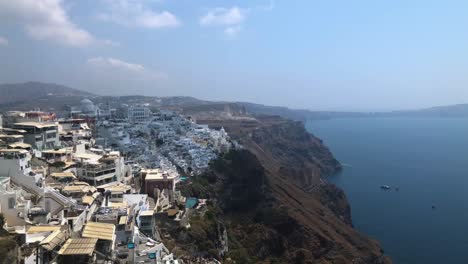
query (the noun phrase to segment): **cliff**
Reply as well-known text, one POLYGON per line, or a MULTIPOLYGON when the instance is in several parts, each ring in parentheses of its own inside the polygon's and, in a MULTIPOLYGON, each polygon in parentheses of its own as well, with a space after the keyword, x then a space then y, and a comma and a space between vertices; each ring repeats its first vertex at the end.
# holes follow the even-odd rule
POLYGON ((216 128, 223 126, 230 135, 244 146, 244 150, 231 152, 214 162, 208 173, 194 180, 193 184, 183 189, 186 195, 209 198, 216 202, 210 205, 206 216, 194 220, 191 225, 197 232, 189 231, 187 235, 190 239, 177 241, 174 246, 180 249, 182 254, 207 254, 213 256, 222 251, 223 240, 218 238, 222 237, 221 230, 227 230, 229 250, 221 259, 227 263, 391 263, 390 259, 386 257, 377 242, 356 232, 352 226, 350 208, 343 191, 323 180, 325 175, 337 172, 342 168, 339 163, 319 139, 308 133, 300 122, 286 120, 278 117, 256 117, 255 119, 235 120, 197 120, 216 128), (204 242, 202 247, 188 241, 205 241, 216 241, 208 245, 204 242))

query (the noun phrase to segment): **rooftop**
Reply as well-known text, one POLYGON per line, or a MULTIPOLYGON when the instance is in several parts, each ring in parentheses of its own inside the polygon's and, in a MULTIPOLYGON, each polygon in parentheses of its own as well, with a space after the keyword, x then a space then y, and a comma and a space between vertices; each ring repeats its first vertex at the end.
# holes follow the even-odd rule
POLYGON ((167 179, 173 179, 177 176, 173 175, 172 175, 166 172, 164 172, 159 169, 149 169, 145 170, 142 170, 142 173, 146 173, 145 181, 146 180, 163 180, 164 178, 165 175, 167 179))
POLYGON ((60 226, 56 226, 45 225, 41 226, 31 226, 28 230, 27 228, 27 233, 29 234, 45 232, 53 232, 59 230, 60 230, 60 226))
POLYGON ((91 238, 95 238, 103 240, 107 240, 111 241, 114 239, 115 225, 111 224, 94 222, 88 222, 85 226, 82 235, 82 237, 91 238))
POLYGON ((14 123, 15 126, 31 127, 40 128, 38 129, 50 127, 55 127, 58 125, 53 123, 34 122, 22 122, 20 123, 14 123))
POLYGON ((91 205, 94 201, 96 199, 92 196, 86 195, 82 197, 82 203, 85 204, 91 205))
POLYGON ((42 153, 51 154, 66 154, 67 152, 71 152, 71 151, 65 148, 57 150, 46 150, 42 151, 42 153))
POLYGON ((154 213, 155 212, 151 210, 148 210, 144 211, 140 212, 140 214, 138 215, 143 216, 152 216, 154 213))
POLYGON ((97 238, 79 238, 77 239, 68 239, 62 247, 58 253, 60 254, 58 255, 92 255, 93 252, 95 247, 98 240, 97 238))
POLYGON ((8 147, 13 148, 20 148, 25 149, 33 147, 29 144, 20 142, 16 142, 16 143, 9 144, 8 147))
POLYGON ((0 152, 5 153, 21 153, 25 154, 29 152, 28 151, 21 149, 0 149, 0 152))
POLYGON ((57 178, 67 178, 72 177, 70 178, 75 178, 75 175, 71 172, 54 172, 56 173, 51 173, 50 176, 57 178))
POLYGON ((82 154, 77 154, 76 153, 75 158, 83 159, 87 159, 98 160, 103 156, 89 153, 80 153, 82 154))
POLYGON ((44 248, 49 251, 53 250, 53 249, 59 245, 60 245, 65 241, 67 237, 66 233, 61 231, 62 230, 57 230, 52 233, 45 239, 40 243, 42 246, 44 248))
POLYGON ((0 134, 0 138, 14 138, 19 139, 17 138, 22 138, 25 136, 21 135, 10 135, 0 134))
POLYGON ((69 186, 65 186, 62 190, 65 192, 70 193, 74 192, 85 193, 92 192, 93 194, 96 190, 96 188, 92 186, 80 185, 67 185, 69 186))

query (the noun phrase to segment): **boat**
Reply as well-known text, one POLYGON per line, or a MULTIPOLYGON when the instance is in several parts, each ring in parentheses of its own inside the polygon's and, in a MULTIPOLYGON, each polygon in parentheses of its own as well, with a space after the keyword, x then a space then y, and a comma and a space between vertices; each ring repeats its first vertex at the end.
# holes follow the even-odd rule
POLYGON ((379 187, 383 190, 389 190, 392 188, 388 185, 382 185, 379 187))

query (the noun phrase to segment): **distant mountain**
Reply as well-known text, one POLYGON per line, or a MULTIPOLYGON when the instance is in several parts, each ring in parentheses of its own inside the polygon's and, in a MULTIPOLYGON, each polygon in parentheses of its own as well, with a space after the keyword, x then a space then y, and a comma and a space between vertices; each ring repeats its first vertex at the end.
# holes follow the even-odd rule
POLYGON ((343 118, 348 118, 365 117, 369 116, 369 113, 359 112, 344 112, 322 111, 315 111, 303 109, 293 109, 285 107, 273 106, 251 103, 242 102, 242 104, 249 113, 256 115, 275 115, 294 120, 303 121, 310 119, 320 119, 343 118))
POLYGON ((36 82, 25 82, 27 83, 9 84, 0 84, 0 111, 19 110, 25 111, 30 110, 40 109, 44 111, 53 111, 55 112, 67 109, 67 107, 77 105, 82 99, 86 98, 93 99, 98 97, 91 93, 56 84, 36 82))
POLYGON ((276 115, 295 120, 306 121, 304 120, 319 119, 348 118, 365 118, 388 117, 438 117, 442 118, 459 117, 468 117, 468 104, 461 104, 445 106, 432 107, 423 109, 382 112, 344 112, 322 111, 316 111, 296 109, 292 109, 284 107, 269 106, 250 103, 241 103, 249 113, 257 115, 276 115))
POLYGON ((396 111, 391 112, 387 113, 382 113, 379 115, 386 116, 402 116, 425 117, 468 117, 468 104, 456 104, 458 105, 439 106, 416 110, 396 111))
POLYGON ((0 110, 30 110, 34 108, 39 108, 45 110, 56 110, 61 108, 66 105, 76 105, 84 98, 88 98, 97 103, 107 103, 110 101, 126 104, 146 102, 153 106, 177 110, 190 114, 192 112, 202 112, 213 114, 217 112, 222 116, 236 116, 238 112, 247 113, 253 115, 275 115, 294 120, 303 121, 314 119, 353 118, 392 117, 468 117, 468 104, 463 104, 433 107, 424 109, 399 111, 381 112, 353 112, 315 111, 304 109, 293 109, 285 107, 265 105, 247 102, 239 102, 207 101, 187 96, 173 96, 165 97, 134 95, 132 96, 100 96, 87 92, 61 85, 51 83, 31 82, 11 84, 0 84, 0 110))
POLYGON ((54 97, 77 96, 93 96, 93 94, 75 89, 60 85, 50 83, 32 82, 25 82, 27 83, 9 84, 0 84, 0 104, 21 102, 39 98, 48 97, 54 97))

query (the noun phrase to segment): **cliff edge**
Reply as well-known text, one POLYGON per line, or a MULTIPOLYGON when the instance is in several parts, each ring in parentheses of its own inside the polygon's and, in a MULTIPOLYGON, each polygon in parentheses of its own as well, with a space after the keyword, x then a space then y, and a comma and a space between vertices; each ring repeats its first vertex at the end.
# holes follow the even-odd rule
POLYGON ((191 254, 198 254, 202 253, 214 255, 216 250, 223 255, 219 258, 226 263, 382 263, 391 263, 377 242, 355 231, 352 226, 351 211, 344 192, 335 186, 324 181, 322 177, 340 171, 341 165, 319 139, 307 132, 302 123, 271 116, 258 116, 256 117, 223 119, 219 118, 196 120, 215 128, 224 128, 232 138, 242 144, 246 149, 230 152, 213 163, 209 172, 195 180, 193 184, 182 189, 186 195, 212 199, 217 202, 210 205, 208 211, 209 218, 197 218, 191 224, 204 239, 200 239, 190 231, 188 236, 195 241, 202 241, 222 237, 221 230, 225 231, 230 249, 226 252, 219 246, 226 243, 221 239, 209 246, 199 247, 193 244, 187 244, 188 240, 176 242, 176 247, 191 254))

